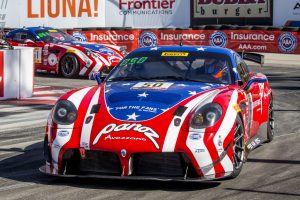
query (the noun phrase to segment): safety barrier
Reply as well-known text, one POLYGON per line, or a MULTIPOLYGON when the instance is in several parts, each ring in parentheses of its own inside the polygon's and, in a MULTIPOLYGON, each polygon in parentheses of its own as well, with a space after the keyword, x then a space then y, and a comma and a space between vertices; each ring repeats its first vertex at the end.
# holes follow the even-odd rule
POLYGON ((21 99, 25 98, 32 97, 33 93, 34 75, 34 62, 33 64, 34 53, 33 48, 23 47, 16 47, 12 50, 0 50, 0 100, 11 99, 21 99))

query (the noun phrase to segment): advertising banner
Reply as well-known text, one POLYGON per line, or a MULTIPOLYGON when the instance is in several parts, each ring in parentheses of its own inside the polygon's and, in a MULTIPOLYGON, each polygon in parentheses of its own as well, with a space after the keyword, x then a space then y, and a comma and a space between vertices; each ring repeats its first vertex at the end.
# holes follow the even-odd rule
POLYGON ((276 26, 282 26, 286 25, 288 21, 297 21, 298 23, 299 28, 300 26, 300 0, 277 0, 275 1, 274 2, 274 8, 273 25, 276 26))
POLYGON ((52 26, 56 28, 65 28, 88 27, 105 27, 105 0, 0 0, 0 24, 8 28, 17 28, 25 26, 27 27, 32 26, 52 26))
MULTIPOLYGON (((120 30, 110 31, 100 31, 96 30, 82 31, 82 33, 86 35, 88 41, 107 44, 111 44, 125 46, 128 53, 138 47, 162 45, 178 45, 182 43, 184 45, 207 45, 225 47, 238 51, 259 52, 279 53, 300 54, 300 45, 298 45, 300 40, 300 32, 265 31, 263 30, 226 30, 222 31, 218 30, 138 30, 118 31, 120 30)), ((68 32, 72 34, 72 30, 68 32)))
POLYGON ((110 0, 106 2, 106 27, 121 27, 144 28, 152 28, 175 27, 181 27, 185 28, 190 26, 190 0, 110 0))
POLYGON ((192 21, 192 25, 203 24, 232 24, 247 25, 251 24, 260 25, 272 25, 272 6, 273 0, 193 0, 193 4, 192 11, 193 9, 192 21))

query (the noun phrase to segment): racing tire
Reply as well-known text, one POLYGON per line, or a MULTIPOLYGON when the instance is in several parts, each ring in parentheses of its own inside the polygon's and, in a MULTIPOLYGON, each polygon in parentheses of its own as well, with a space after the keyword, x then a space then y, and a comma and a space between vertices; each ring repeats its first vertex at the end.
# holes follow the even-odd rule
POLYGON ((240 173, 242 169, 245 159, 245 150, 244 135, 245 133, 243 123, 239 115, 238 115, 236 119, 236 126, 234 131, 233 150, 233 170, 232 174, 227 178, 232 179, 238 176, 240 173))
POLYGON ((268 111, 268 119, 267 134, 267 141, 265 142, 271 142, 273 140, 274 136, 274 116, 273 103, 273 99, 271 95, 268 111))
POLYGON ((76 56, 77 55, 71 54, 67 54, 63 56, 60 61, 60 71, 63 77, 70 78, 77 78, 79 74, 79 62, 76 56))

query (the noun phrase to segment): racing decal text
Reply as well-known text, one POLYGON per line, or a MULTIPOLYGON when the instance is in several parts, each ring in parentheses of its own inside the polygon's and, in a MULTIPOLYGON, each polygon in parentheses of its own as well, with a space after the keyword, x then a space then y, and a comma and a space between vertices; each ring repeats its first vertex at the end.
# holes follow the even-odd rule
POLYGON ((140 124, 122 124, 118 125, 114 124, 109 124, 100 131, 95 138, 93 142, 93 145, 97 144, 103 134, 109 134, 112 132, 128 131, 132 130, 143 134, 152 142, 157 149, 159 149, 159 146, 156 140, 155 139, 159 138, 159 136, 152 128, 144 126, 140 124))

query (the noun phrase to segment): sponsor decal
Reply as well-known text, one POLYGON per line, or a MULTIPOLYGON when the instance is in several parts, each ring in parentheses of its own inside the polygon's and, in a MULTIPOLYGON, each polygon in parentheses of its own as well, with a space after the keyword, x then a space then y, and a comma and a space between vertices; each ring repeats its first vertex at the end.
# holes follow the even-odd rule
POLYGON ((143 89, 160 90, 165 90, 169 88, 170 86, 174 84, 175 83, 165 82, 140 82, 136 84, 130 89, 143 89))
POLYGON ((0 97, 4 97, 4 58, 3 56, 4 52, 2 51, 0 51, 0 97))
POLYGON ((142 112, 158 113, 156 112, 160 109, 158 108, 157 108, 146 106, 136 106, 130 105, 132 106, 121 106, 113 108, 117 111, 128 110, 136 110, 142 112))
POLYGON ((262 142, 260 138, 256 138, 250 142, 247 146, 248 149, 251 150, 252 150, 256 147, 262 142))
POLYGON ((119 14, 122 15, 166 15, 173 14, 172 10, 174 7, 175 2, 176 4, 176 0, 162 0, 164 1, 158 0, 119 0, 119 10, 120 10, 119 14))
POLYGON ((34 50, 34 62, 37 63, 42 63, 42 48, 40 47, 35 47, 34 50))
POLYGON ((216 18, 231 18, 252 17, 270 17, 270 0, 194 0, 194 17, 199 18, 207 18, 207 17, 211 18, 215 17, 216 18))
POLYGON ((157 42, 158 40, 156 35, 152 32, 144 32, 140 35, 139 40, 139 46, 142 47, 150 47, 157 46, 157 42))
POLYGON ((140 141, 147 141, 146 138, 137 137, 125 136, 114 136, 116 137, 109 135, 105 137, 104 140, 125 140, 140 141))
POLYGON ((135 58, 124 59, 120 64, 120 66, 124 66, 130 64, 141 64, 145 62, 148 58, 149 57, 139 57, 141 58, 133 57, 135 58))
POLYGON ((210 40, 210 44, 211 46, 226 47, 227 45, 227 36, 224 32, 218 31, 216 33, 215 31, 212 35, 211 33, 210 40))
POLYGON ((195 133, 189 135, 189 139, 194 140, 200 140, 202 138, 201 134, 195 133))
POLYGON ((87 42, 87 38, 86 38, 85 34, 82 33, 78 31, 76 31, 72 33, 73 37, 74 37, 79 41, 83 42, 87 42))
POLYGON ((118 125, 113 123, 104 127, 96 136, 93 142, 93 145, 97 144, 99 141, 101 136, 104 135, 108 135, 111 133, 117 133, 122 131, 127 132, 127 131, 131 131, 139 133, 143 135, 151 141, 156 148, 157 149, 159 149, 160 148, 156 140, 155 139, 159 138, 159 136, 152 128, 138 124, 122 124, 118 125))
POLYGON ((58 136, 63 137, 65 137, 69 135, 69 131, 67 130, 59 130, 58 132, 58 136))
MULTIPOLYGON (((97 51, 100 52, 102 54, 108 55, 109 56, 113 56, 114 55, 114 51, 110 50, 112 49, 105 48, 101 48, 97 51)), ((108 58, 111 59, 111 57, 108 58)), ((116 58, 118 58, 117 56, 116 58)))
POLYGON ((126 149, 122 149, 121 152, 120 152, 122 157, 126 157, 127 152, 126 149))
POLYGON ((282 33, 280 36, 278 42, 279 40, 279 47, 282 52, 286 53, 290 53, 294 52, 294 51, 297 47, 297 39, 292 33, 286 32, 287 33, 282 33))
POLYGON ((187 52, 162 52, 161 56, 164 56, 169 57, 167 56, 172 57, 186 57, 190 54, 187 52))
POLYGON ((205 152, 205 149, 195 149, 195 153, 201 153, 205 152))
POLYGON ((52 53, 52 55, 51 53, 48 57, 48 62, 50 66, 54 66, 58 63, 58 59, 56 55, 52 53))

